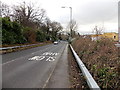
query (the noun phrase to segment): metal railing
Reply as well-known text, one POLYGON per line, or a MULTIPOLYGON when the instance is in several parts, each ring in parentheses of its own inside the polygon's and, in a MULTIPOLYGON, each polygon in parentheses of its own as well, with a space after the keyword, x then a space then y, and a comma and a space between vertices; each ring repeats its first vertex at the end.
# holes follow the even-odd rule
POLYGON ((31 46, 42 44, 43 43, 38 43, 40 44, 36 44, 24 45, 19 46, 7 47, 0 48, 0 50, 5 50, 18 48, 31 46))
POLYGON ((81 60, 77 54, 74 50, 72 46, 70 45, 71 50, 80 68, 85 78, 90 89, 95 90, 100 90, 100 88, 96 82, 93 78, 91 74, 90 74, 88 70, 81 60))

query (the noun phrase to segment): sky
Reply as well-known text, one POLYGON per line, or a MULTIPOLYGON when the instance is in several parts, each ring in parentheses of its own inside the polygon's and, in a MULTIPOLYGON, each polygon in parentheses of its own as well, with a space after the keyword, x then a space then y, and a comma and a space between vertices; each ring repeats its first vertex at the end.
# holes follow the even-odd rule
POLYGON ((13 6, 11 5, 16 5, 24 1, 27 3, 31 2, 36 4, 35 5, 40 7, 46 10, 47 14, 47 15, 52 21, 56 21, 61 23, 64 28, 65 31, 67 26, 70 19, 70 9, 68 8, 60 8, 63 6, 68 7, 72 7, 72 19, 74 19, 77 23, 78 26, 77 31, 78 32, 81 34, 89 34, 93 32, 95 26, 102 27, 104 27, 103 32, 118 32, 118 3, 120 0, 0 0, 3 2, 7 4, 13 6))

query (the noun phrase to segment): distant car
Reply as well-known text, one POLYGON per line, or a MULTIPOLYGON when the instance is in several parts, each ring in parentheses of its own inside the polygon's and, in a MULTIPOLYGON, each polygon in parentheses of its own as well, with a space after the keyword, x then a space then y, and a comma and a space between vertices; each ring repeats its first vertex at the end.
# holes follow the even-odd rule
POLYGON ((57 41, 60 42, 60 40, 57 41))
POLYGON ((58 43, 58 41, 54 41, 54 45, 57 45, 58 43))

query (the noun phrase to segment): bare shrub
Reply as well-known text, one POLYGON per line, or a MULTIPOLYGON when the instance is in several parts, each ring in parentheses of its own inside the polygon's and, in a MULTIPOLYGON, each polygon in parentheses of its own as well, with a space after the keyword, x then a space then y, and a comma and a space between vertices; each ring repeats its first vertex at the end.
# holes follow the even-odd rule
POLYGON ((119 76, 120 72, 120 58, 118 56, 118 50, 116 46, 114 45, 114 41, 111 40, 106 38, 102 38, 101 40, 93 41, 89 38, 88 37, 82 38, 84 37, 79 37, 81 38, 77 39, 72 43, 73 47, 86 66, 89 70, 101 88, 113 88, 120 89, 120 74, 119 76))

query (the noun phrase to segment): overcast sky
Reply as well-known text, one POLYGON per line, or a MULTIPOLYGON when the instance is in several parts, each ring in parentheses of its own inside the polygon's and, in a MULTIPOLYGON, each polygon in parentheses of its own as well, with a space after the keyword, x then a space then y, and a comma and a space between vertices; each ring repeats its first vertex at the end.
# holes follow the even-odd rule
POLYGON ((67 25, 70 19, 70 9, 68 8, 61 8, 62 6, 71 7, 72 7, 73 15, 73 17, 72 18, 77 22, 78 26, 78 31, 80 34, 91 33, 96 25, 100 27, 103 27, 104 25, 104 32, 118 32, 118 1, 120 0, 21 0, 23 1, 17 0, 0 0, 3 2, 9 5, 15 5, 19 3, 24 1, 27 2, 32 2, 36 4, 36 6, 40 6, 40 7, 45 9, 47 13, 47 16, 52 20, 58 21, 59 22, 66 28, 67 25))

